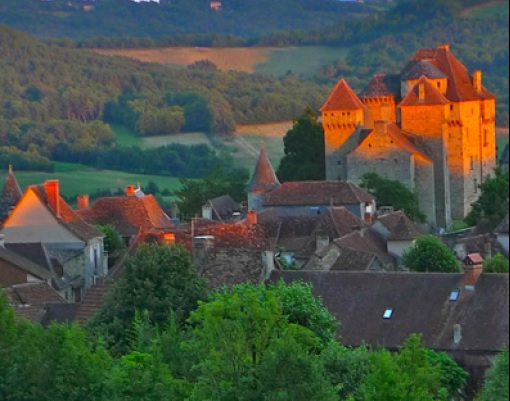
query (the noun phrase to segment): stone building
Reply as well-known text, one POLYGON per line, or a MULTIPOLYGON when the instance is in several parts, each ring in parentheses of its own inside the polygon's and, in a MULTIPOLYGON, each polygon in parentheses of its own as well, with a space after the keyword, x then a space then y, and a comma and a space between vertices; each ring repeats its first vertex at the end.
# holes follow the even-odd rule
POLYGON ((340 80, 321 109, 322 119, 325 134, 326 172, 327 180, 346 180, 357 182, 366 172, 376 172, 386 178, 400 181, 418 193, 421 207, 432 227, 450 227, 453 219, 463 219, 478 196, 479 186, 493 171, 496 166, 495 97, 482 85, 482 72, 477 70, 471 76, 466 68, 451 52, 448 45, 441 45, 436 48, 419 50, 398 75, 376 75, 364 90, 356 95, 345 80, 340 80))

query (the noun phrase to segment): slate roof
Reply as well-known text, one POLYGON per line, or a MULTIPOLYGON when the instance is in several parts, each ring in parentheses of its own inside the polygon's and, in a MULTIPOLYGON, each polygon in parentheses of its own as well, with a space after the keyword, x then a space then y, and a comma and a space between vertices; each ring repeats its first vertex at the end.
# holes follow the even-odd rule
POLYGON ((265 196, 263 203, 265 207, 278 206, 325 206, 329 205, 336 206, 365 203, 370 203, 374 201, 374 197, 354 184, 348 181, 302 181, 300 182, 286 182, 265 196))
POLYGON ((226 220, 231 219, 234 213, 242 213, 242 208, 231 196, 228 195, 220 197, 207 201, 206 205, 212 206, 213 216, 213 220, 226 220))
POLYGON ((330 94, 324 105, 320 109, 321 112, 327 111, 350 110, 354 110, 365 109, 365 106, 343 78, 337 84, 330 94))
POLYGON ((406 216, 405 213, 401 213, 399 218, 396 224, 392 229, 390 234, 388 238, 389 241, 411 241, 424 235, 425 231, 406 216))
POLYGON ((416 60, 410 62, 399 78, 403 81, 419 79, 420 77, 424 76, 430 79, 434 79, 449 78, 446 74, 437 68, 433 63, 428 60, 416 60))
MULTIPOLYGON (((53 277, 48 269, 34 262, 23 255, 15 252, 8 248, 0 247, 0 261, 3 260, 40 279, 45 280, 49 280, 53 277)), ((1 270, 0 273, 1 276, 1 270)))
POLYGON ((398 98, 401 96, 400 77, 397 73, 397 75, 376 74, 372 79, 366 88, 361 91, 358 96, 362 99, 365 98, 391 96, 398 98))
POLYGON ((507 213, 505 217, 496 229, 496 232, 499 233, 505 234, 509 234, 509 214, 507 213))
POLYGON ((14 307, 17 319, 24 318, 33 321, 40 322, 45 313, 45 307, 49 304, 59 304, 65 302, 61 296, 45 282, 41 282, 39 283, 31 283, 14 285, 6 289, 10 305, 14 307))
POLYGON ((8 214, 10 208, 14 207, 21 198, 23 194, 15 177, 12 170, 12 166, 10 165, 5 179, 3 189, 0 195, 0 219, 8 214))
POLYGON ((262 148, 259 157, 254 174, 250 183, 248 187, 248 192, 252 193, 263 192, 267 192, 272 190, 280 185, 280 183, 276 175, 265 148, 262 148))
POLYGON ((8 249, 28 259, 49 271, 51 270, 51 263, 46 251, 46 249, 42 243, 6 243, 5 246, 8 249))
POLYGON ((425 76, 421 76, 417 84, 410 90, 402 101, 398 106, 405 106, 428 105, 445 105, 451 102, 439 92, 431 83, 425 76), (424 88, 424 98, 422 99, 419 98, 419 88, 422 84, 424 88))
POLYGON ((326 307, 341 323, 338 331, 342 344, 349 346, 359 346, 365 343, 375 347, 398 348, 413 333, 423 333, 424 346, 437 350, 463 350, 477 352, 498 352, 509 345, 509 274, 481 274, 474 291, 464 290, 464 274, 416 273, 317 272, 273 271, 270 278, 273 282, 282 279, 288 282, 299 280, 313 284, 315 295, 322 298, 326 307), (453 342, 453 330, 455 323, 462 326, 462 340, 458 345, 453 342), (453 290, 460 290, 460 298, 454 302, 449 300, 453 290), (393 308, 392 319, 384 319, 383 314, 387 308, 393 308))
POLYGON ((210 289, 217 289, 225 285, 232 286, 241 283, 252 283, 257 284, 264 281, 265 266, 262 257, 262 253, 259 251, 236 249, 213 248, 208 253, 199 270, 200 275, 208 279, 208 284, 210 289))
POLYGON ((51 205, 48 199, 44 185, 34 185, 29 187, 29 190, 32 190, 41 201, 55 216, 59 223, 65 227, 83 241, 87 242, 92 239, 105 237, 103 233, 94 227, 82 220, 78 214, 73 210, 61 196, 59 196, 59 216, 57 216, 56 211, 51 205))
POLYGON ((47 326, 53 322, 62 323, 72 323, 75 318, 76 312, 80 304, 72 303, 61 303, 59 304, 49 304, 45 306, 44 310, 44 314, 40 321, 43 326, 47 326))
POLYGON ((162 209, 153 195, 146 195, 141 197, 130 196, 110 197, 105 197, 96 199, 90 208, 79 210, 76 213, 83 219, 91 224, 97 224, 102 225, 111 224, 121 235, 126 236, 136 235, 140 230, 148 230, 156 228, 173 228, 174 224, 162 209))
POLYGON ((417 61, 425 60, 434 65, 439 70, 445 74, 448 78, 448 86, 446 96, 450 101, 458 102, 468 100, 491 99, 496 98, 484 86, 480 93, 473 87, 473 80, 466 68, 452 53, 449 49, 444 46, 440 46, 432 49, 424 49, 418 50, 401 72, 401 76, 405 76, 414 67, 417 61))

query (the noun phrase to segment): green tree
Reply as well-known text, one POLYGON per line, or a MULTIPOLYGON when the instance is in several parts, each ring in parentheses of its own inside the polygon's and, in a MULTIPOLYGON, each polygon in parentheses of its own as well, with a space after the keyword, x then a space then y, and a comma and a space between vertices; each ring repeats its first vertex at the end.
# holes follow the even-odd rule
POLYGON ((381 177, 375 173, 367 173, 362 178, 360 186, 375 197, 378 205, 383 206, 392 206, 397 210, 402 210, 408 217, 417 222, 422 223, 426 222, 426 217, 420 209, 418 196, 403 184, 398 181, 386 179, 381 177))
POLYGON ((477 201, 472 204, 472 210, 466 217, 465 221, 470 225, 476 225, 482 220, 487 221, 492 227, 496 227, 503 219, 508 212, 509 182, 509 172, 504 173, 497 168, 495 176, 487 179, 479 186, 481 194, 477 201))
POLYGON ((197 270, 192 264, 189 252, 180 246, 163 246, 156 244, 141 244, 137 249, 135 255, 127 260, 123 277, 118 280, 108 295, 102 307, 89 323, 89 328, 92 333, 103 335, 108 346, 115 355, 124 352, 130 347, 130 334, 135 315, 137 310, 146 310, 149 315, 151 324, 163 327, 167 324, 171 311, 175 313, 179 322, 183 322, 196 307, 199 301, 206 298, 206 283, 204 279, 198 276, 197 270))
POLYGON ((325 174, 324 132, 322 126, 318 120, 318 116, 312 108, 306 108, 303 114, 293 121, 293 128, 289 130, 284 138, 284 156, 281 161, 277 171, 277 175, 282 182, 289 181, 320 180, 325 180, 325 174))
POLYGON ((403 255, 402 260, 403 265, 412 271, 419 272, 430 272, 453 273, 460 272, 460 264, 452 250, 450 249, 437 238, 433 235, 426 235, 417 239, 413 246, 403 255))
POLYGON ((505 256, 499 253, 493 257, 488 259, 483 262, 483 271, 487 273, 509 273, 509 260, 505 256))
POLYGON ((125 244, 121 236, 115 228, 112 225, 109 224, 105 225, 95 225, 105 236, 103 241, 105 250, 111 254, 117 251, 121 250, 125 248, 125 244))
POLYGON ((509 401, 509 352, 506 348, 498 357, 493 367, 488 371, 484 387, 480 401, 509 401))
POLYGON ((17 335, 17 327, 14 316, 14 309, 8 306, 8 302, 7 295, 4 290, 0 288, 0 399, 4 400, 7 399, 8 389, 5 382, 8 367, 12 360, 12 346, 14 345, 17 335))
POLYGON ((432 364, 427 356, 426 349, 421 346, 421 336, 413 335, 406 342, 399 352, 393 355, 389 351, 383 350, 378 353, 373 371, 368 374, 361 388, 361 401, 410 401, 448 401, 448 390, 441 385, 441 370, 439 366, 432 364))

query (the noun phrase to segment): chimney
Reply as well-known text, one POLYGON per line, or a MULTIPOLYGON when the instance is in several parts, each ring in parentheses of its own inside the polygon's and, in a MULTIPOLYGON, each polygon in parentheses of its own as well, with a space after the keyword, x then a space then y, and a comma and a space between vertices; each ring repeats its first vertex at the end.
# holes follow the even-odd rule
POLYGON ((207 204, 202 207, 202 217, 207 220, 213 220, 213 209, 210 203, 208 202, 207 204))
POLYGON ((5 248, 5 236, 4 234, 0 234, 0 248, 5 248))
POLYGON ((247 215, 246 219, 249 224, 256 225, 258 221, 257 216, 257 212, 255 211, 249 211, 247 214, 247 215))
POLYGON ((482 71, 480 70, 475 70, 473 74, 473 87, 474 87, 476 91, 480 92, 482 89, 482 71))
POLYGON ((421 82, 418 86, 418 93, 419 101, 421 102, 425 100, 425 85, 422 83, 421 82))
POLYGON ((322 235, 320 234, 316 236, 316 251, 318 251, 329 246, 330 242, 330 238, 329 235, 322 235))
POLYGON ((49 205, 56 215, 58 217, 60 217, 60 205, 59 198, 60 200, 59 187, 59 180, 47 180, 44 184, 44 188, 46 193, 48 205, 49 205))
POLYGON ((89 208, 89 195, 87 194, 77 195, 77 204, 78 210, 81 210, 89 208))
POLYGON ((192 257, 193 262, 199 269, 204 263, 208 255, 210 249, 214 248, 214 243, 215 239, 214 236, 198 236, 193 238, 193 242, 192 257))
POLYGON ((462 329, 460 324, 456 324, 455 326, 454 324, 454 331, 453 335, 454 339, 454 343, 458 345, 461 342, 462 338, 462 329))
POLYGON ((382 134, 386 135, 387 133, 387 120, 378 120, 374 121, 374 129, 377 134, 382 134))
POLYGON ((133 197, 135 196, 135 192, 136 190, 134 185, 127 185, 125 189, 125 195, 128 197, 133 197))
POLYGON ((374 209, 372 204, 368 202, 366 204, 365 202, 364 220, 367 224, 371 225, 373 221, 373 215, 374 209))
POLYGON ((442 49, 450 50, 450 45, 447 43, 443 43, 445 44, 439 44, 437 47, 437 48, 442 49))
POLYGON ((166 246, 174 245, 175 244, 176 238, 174 233, 164 233, 162 239, 162 244, 166 246))
POLYGON ((468 254, 464 260, 463 264, 464 272, 464 280, 465 288, 469 290, 473 290, 480 276, 483 271, 483 258, 479 253, 468 254))
POLYGON ((262 256, 264 264, 265 264, 265 273, 264 271, 265 277, 265 281, 269 279, 271 274, 275 269, 274 257, 274 253, 271 251, 265 251, 262 256))
POLYGON ((8 173, 12 175, 13 173, 13 169, 11 164, 9 164, 8 167, 8 173))

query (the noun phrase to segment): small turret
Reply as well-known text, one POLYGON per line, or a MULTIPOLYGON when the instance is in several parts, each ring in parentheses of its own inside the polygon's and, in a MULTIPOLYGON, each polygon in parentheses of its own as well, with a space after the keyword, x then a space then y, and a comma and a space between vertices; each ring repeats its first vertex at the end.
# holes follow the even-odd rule
POLYGON ((23 194, 15 177, 13 173, 12 165, 8 165, 8 173, 6 177, 2 193, 0 195, 0 223, 10 212, 21 198, 23 194))
POLYGON ((277 177, 270 161, 266 150, 264 146, 262 146, 256 168, 253 176, 248 188, 248 208, 250 211, 255 210, 261 210, 263 197, 265 194, 270 192, 281 185, 277 177))

